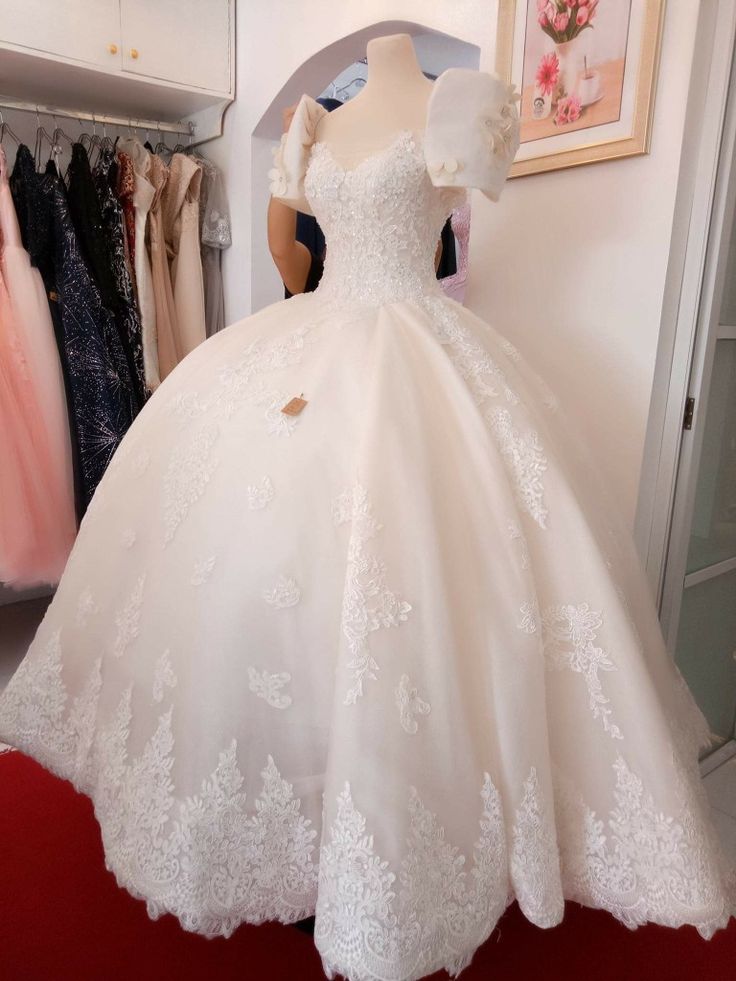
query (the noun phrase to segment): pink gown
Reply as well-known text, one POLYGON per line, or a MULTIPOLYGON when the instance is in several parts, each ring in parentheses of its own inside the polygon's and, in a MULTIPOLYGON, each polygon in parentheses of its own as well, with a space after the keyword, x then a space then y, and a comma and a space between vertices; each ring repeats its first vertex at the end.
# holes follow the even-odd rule
POLYGON ((0 468, 0 580, 15 587, 58 583, 76 534, 70 437, 63 380, 47 298, 39 272, 31 266, 29 254, 24 250, 10 190, 5 152, 0 146, 0 452, 4 464, 0 468))

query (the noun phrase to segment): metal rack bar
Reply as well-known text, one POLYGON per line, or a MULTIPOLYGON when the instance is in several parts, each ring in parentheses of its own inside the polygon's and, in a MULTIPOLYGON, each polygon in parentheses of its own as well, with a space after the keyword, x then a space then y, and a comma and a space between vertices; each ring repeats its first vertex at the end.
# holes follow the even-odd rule
POLYGON ((6 109, 17 110, 80 120, 86 120, 96 123, 154 131, 168 132, 193 136, 197 125, 193 121, 171 123, 148 119, 143 119, 133 116, 122 116, 106 114, 100 114, 86 110, 76 110, 11 99, 0 95, 0 109, 6 109))

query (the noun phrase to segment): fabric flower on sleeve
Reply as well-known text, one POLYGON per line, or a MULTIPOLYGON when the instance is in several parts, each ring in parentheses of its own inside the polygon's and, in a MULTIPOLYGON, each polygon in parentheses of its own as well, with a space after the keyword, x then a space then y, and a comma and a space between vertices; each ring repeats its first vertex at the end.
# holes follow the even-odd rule
POLYGON ((433 161, 427 165, 429 169, 437 178, 442 177, 444 182, 451 183, 455 182, 455 175, 462 167, 462 163, 454 157, 449 157, 445 159, 433 161))
POLYGON ((462 68, 449 68, 440 74, 434 84, 428 103, 424 142, 424 151, 428 174, 435 186, 476 187, 492 201, 497 201, 519 145, 519 115, 517 105, 520 97, 515 88, 495 73, 462 68))
POLYGON ((505 98, 501 103, 488 108, 482 115, 482 122, 485 129, 485 137, 493 155, 506 159, 513 158, 518 148, 518 133, 519 115, 516 103, 522 98, 513 83, 507 85, 505 98))
POLYGON ((311 215, 312 211, 304 191, 304 178, 306 171, 311 147, 314 141, 317 124, 327 110, 309 95, 304 92, 297 105, 287 132, 282 134, 279 142, 273 149, 273 166, 268 172, 271 194, 295 210, 311 215))
POLYGON ((268 172, 270 193, 275 196, 284 195, 288 187, 288 182, 286 169, 284 161, 284 147, 288 133, 284 132, 281 137, 280 141, 272 150, 274 166, 268 172))

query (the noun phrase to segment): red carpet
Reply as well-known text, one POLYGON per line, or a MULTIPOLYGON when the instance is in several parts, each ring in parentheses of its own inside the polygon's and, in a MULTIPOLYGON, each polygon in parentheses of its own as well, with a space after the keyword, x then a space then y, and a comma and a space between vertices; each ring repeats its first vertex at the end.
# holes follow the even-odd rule
MULTIPOLYGON (((263 978, 285 981, 319 981, 325 976, 311 936, 297 928, 276 923, 242 927, 230 938, 209 940, 183 931, 171 915, 151 922, 142 903, 120 889, 105 868, 98 829, 89 800, 20 753, 0 754, 0 977, 5 981, 184 981, 252 981, 263 978)), ((527 922, 514 903, 461 977, 462 981, 516 981, 523 978, 551 981, 732 981, 736 978, 736 921, 707 943, 690 926, 676 931, 649 925, 630 932, 607 914, 568 903, 563 924, 544 931, 527 922)), ((433 976, 433 981, 448 978, 443 972, 433 976)))

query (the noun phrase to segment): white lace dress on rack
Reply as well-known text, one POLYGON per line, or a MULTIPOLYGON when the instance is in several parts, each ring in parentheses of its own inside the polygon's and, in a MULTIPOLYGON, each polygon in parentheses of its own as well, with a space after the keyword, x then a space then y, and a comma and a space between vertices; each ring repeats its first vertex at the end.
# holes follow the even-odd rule
POLYGON ((135 421, 96 491, 59 589, 30 649, 0 700, 0 736, 93 798, 108 867, 153 917, 172 912, 187 930, 228 937, 242 922, 295 921, 315 913, 315 941, 328 976, 407 981, 443 968, 459 973, 514 899, 530 922, 549 928, 562 919, 565 899, 607 910, 628 926, 693 924, 707 939, 734 915, 733 887, 697 773, 698 749, 708 743, 708 728, 664 645, 648 584, 628 532, 553 394, 501 332, 443 293, 434 275, 434 252, 444 221, 473 186, 496 200, 516 149, 519 117, 510 90, 492 74, 450 68, 434 84, 424 133, 405 131, 356 166, 346 169, 313 134, 322 107, 305 94, 274 160, 273 192, 316 215, 330 245, 318 290, 277 302, 208 338, 166 378, 135 421), (295 415, 280 410, 299 395, 307 404, 295 415))

